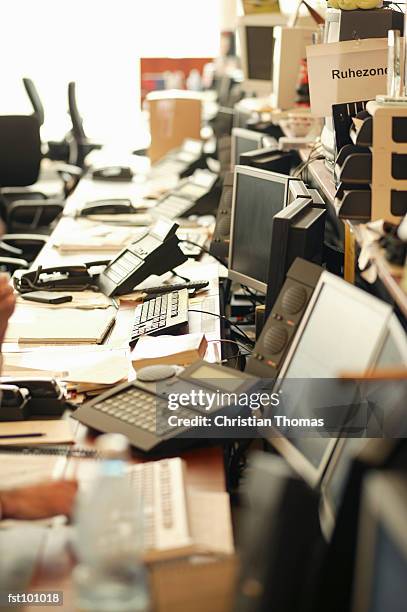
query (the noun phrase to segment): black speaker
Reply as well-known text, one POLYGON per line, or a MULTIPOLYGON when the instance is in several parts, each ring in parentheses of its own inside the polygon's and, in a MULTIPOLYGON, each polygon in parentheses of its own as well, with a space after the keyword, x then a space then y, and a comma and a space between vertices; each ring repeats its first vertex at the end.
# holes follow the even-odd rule
POLYGON ((210 253, 217 257, 226 260, 228 256, 230 237, 231 215, 233 192, 234 172, 227 172, 224 179, 222 192, 217 212, 216 225, 210 247, 210 253))
POLYGON ((288 271, 285 282, 276 300, 246 367, 246 372, 265 379, 275 379, 307 306, 323 269, 319 266, 297 257, 288 271))

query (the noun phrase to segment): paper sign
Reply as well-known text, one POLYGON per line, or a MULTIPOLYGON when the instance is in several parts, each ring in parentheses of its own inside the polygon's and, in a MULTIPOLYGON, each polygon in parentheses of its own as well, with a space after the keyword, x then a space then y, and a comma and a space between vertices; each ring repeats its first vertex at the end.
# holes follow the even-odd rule
POLYGON ((307 46, 307 57, 310 93, 311 111, 314 116, 325 117, 332 115, 332 105, 342 103, 375 99, 377 94, 385 94, 387 90, 387 39, 381 38, 357 40, 307 46))

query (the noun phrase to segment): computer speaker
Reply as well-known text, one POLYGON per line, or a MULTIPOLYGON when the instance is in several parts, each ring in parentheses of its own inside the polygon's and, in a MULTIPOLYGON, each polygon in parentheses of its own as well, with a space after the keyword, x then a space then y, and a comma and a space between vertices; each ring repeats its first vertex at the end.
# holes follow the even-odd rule
POLYGON ((285 282, 276 300, 253 351, 252 355, 247 364, 246 372, 267 379, 275 379, 283 363, 285 356, 297 330, 315 287, 323 270, 321 267, 297 257, 288 271, 285 282))
POLYGON ((234 172, 229 172, 225 174, 222 192, 217 212, 216 225, 210 247, 210 253, 217 257, 226 260, 228 256, 230 237, 231 215, 233 192, 233 188, 234 172))

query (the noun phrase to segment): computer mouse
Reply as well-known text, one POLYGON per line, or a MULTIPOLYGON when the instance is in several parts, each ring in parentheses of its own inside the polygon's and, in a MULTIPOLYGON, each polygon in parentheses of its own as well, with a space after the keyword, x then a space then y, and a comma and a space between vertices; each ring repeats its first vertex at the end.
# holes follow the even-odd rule
POLYGON ((92 172, 93 179, 99 180, 116 181, 114 180, 123 181, 132 181, 134 174, 131 168, 127 166, 109 166, 96 169, 92 172))

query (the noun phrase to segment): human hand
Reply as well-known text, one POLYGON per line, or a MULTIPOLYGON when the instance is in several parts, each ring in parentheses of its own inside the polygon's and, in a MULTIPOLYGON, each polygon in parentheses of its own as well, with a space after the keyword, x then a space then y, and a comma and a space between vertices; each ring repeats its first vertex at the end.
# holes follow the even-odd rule
POLYGON ((75 498, 78 488, 77 482, 73 480, 66 480, 64 481, 57 481, 30 486, 18 488, 12 490, 0 492, 0 502, 3 518, 26 520, 44 519, 59 515, 71 516, 73 510, 75 498))
POLYGON ((16 301, 13 289, 9 282, 9 275, 4 273, 0 273, 0 344, 3 342, 7 327, 8 321, 14 310, 16 301))

